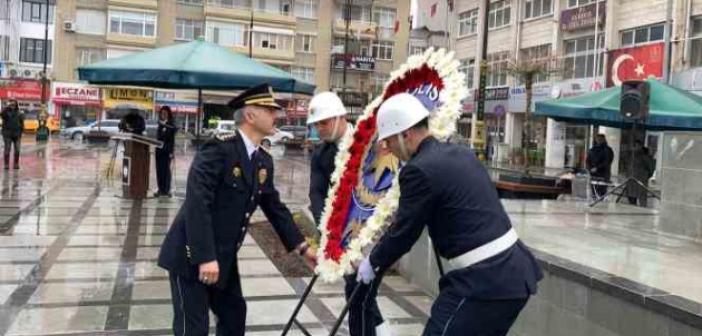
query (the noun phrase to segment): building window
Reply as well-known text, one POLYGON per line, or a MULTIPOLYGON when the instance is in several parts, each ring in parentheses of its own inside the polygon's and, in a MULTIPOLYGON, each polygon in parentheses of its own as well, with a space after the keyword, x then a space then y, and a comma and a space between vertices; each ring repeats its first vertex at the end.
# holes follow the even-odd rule
POLYGON ((9 1, 3 1, 5 2, 0 2, 0 20, 8 20, 10 17, 10 11, 11 5, 10 7, 11 2, 9 1))
POLYGON ((318 0, 296 0, 294 4, 295 5, 294 9, 296 17, 310 19, 317 19, 318 0))
POLYGON ((372 57, 381 60, 392 60, 393 54, 394 42, 379 41, 381 42, 374 42, 372 46, 372 57))
MULTIPOLYGON (((548 67, 548 64, 551 53, 551 44, 545 44, 537 46, 520 50, 520 59, 528 62, 534 64, 544 64, 545 67, 548 67)), ((533 83, 547 82, 549 78, 549 74, 545 71, 544 73, 539 74, 533 78, 533 83)), ((548 68, 544 69, 548 71, 548 68)))
POLYGON ((254 32, 253 37, 254 46, 261 48, 267 49, 280 50, 292 50, 292 35, 288 35, 265 32, 254 32))
MULTIPOLYGON (((24 0, 22 3, 22 21, 27 22, 46 23, 46 1, 32 1, 24 0)), ((53 23, 54 9, 54 5, 49 5, 49 23, 53 23)))
POLYGON ((156 15, 142 12, 116 11, 109 11, 110 33, 139 36, 144 37, 156 37, 156 15))
POLYGON ((316 41, 316 36, 308 34, 297 34, 296 45, 297 52, 314 53, 316 49, 315 45, 316 41))
POLYGON ((392 38, 394 34, 394 30, 396 19, 396 13, 395 9, 379 7, 373 9, 373 21, 378 25, 379 33, 379 37, 384 39, 388 39, 392 38))
MULTIPOLYGON (((583 6, 592 3, 594 3, 598 0, 568 0, 568 8, 573 8, 583 6)), ((599 0, 602 1, 604 0, 599 0)))
POLYGON ((314 68, 302 67, 292 67, 291 70, 291 75, 296 78, 303 81, 310 83, 315 83, 315 73, 314 68))
POLYGON ((535 18, 551 14, 552 12, 552 0, 527 0, 525 3, 525 9, 524 18, 526 19, 535 18))
POLYGON ((502 1, 492 2, 489 7, 488 20, 488 25, 489 29, 494 29, 502 27, 510 24, 510 15, 511 9, 510 4, 510 0, 500 0, 502 1))
POLYGON ((203 35, 203 22, 194 20, 176 18, 176 30, 175 34, 177 40, 191 41, 203 35))
POLYGON ((203 4, 203 0, 178 0, 177 2, 180 4, 187 5, 198 6, 202 6, 203 4))
POLYGON ((690 65, 693 67, 698 67, 702 66, 702 16, 692 18, 692 31, 690 35, 691 40, 690 51, 690 65))
POLYGON ((0 35, 0 60, 9 60, 10 56, 9 51, 9 47, 10 43, 9 36, 6 36, 0 35))
POLYGON ((460 61, 460 65, 458 70, 465 74, 465 79, 466 87, 470 89, 474 87, 475 60, 473 59, 464 59, 460 61))
POLYGON ((411 56, 414 55, 421 55, 423 54, 425 50, 425 46, 421 45, 410 45, 409 53, 411 56))
POLYGON ((206 39, 209 41, 225 47, 242 46, 246 46, 246 29, 244 24, 230 23, 208 21, 206 24, 207 28, 206 33, 206 39))
POLYGON ((44 63, 44 55, 45 49, 47 52, 47 63, 51 63, 52 54, 51 50, 52 42, 50 39, 48 42, 48 48, 45 48, 44 40, 42 39, 21 38, 20 43, 20 62, 39 63, 44 63))
POLYGON ((488 70, 487 77, 487 86, 507 86, 507 70, 509 55, 508 51, 503 52, 499 52, 487 55, 488 70))
POLYGON ((596 53, 599 53, 598 59, 597 76, 602 75, 603 71, 604 55, 604 37, 602 33, 598 37, 598 47, 595 51, 595 40, 593 36, 568 40, 564 41, 564 45, 563 72, 564 79, 588 78, 593 77, 594 62, 596 53))
POLYGON ((661 24, 651 26, 643 27, 622 31, 621 36, 621 46, 631 46, 651 42, 658 41, 662 41, 664 37, 664 26, 665 25, 661 24))
POLYGON ((387 74, 373 72, 371 75, 371 82, 372 88, 371 88, 373 95, 380 95, 382 92, 386 83, 389 81, 389 75, 387 74))
POLYGON ((345 19, 347 13, 350 15, 350 20, 352 21, 371 22, 371 16, 370 7, 354 5, 350 5, 350 11, 347 12, 347 7, 348 6, 344 5, 339 7, 339 9, 337 12, 337 19, 345 19))
POLYGON ((77 59, 76 64, 77 66, 81 66, 98 62, 106 59, 107 57, 105 49, 95 48, 82 48, 78 47, 80 48, 76 48, 76 55, 77 59))
POLYGON ((103 11, 94 10, 78 9, 76 12, 76 32, 84 34, 100 35, 104 35, 106 31, 106 13, 103 11))
POLYGON ((464 36, 477 33, 478 13, 478 9, 472 9, 459 15, 459 36, 464 36))

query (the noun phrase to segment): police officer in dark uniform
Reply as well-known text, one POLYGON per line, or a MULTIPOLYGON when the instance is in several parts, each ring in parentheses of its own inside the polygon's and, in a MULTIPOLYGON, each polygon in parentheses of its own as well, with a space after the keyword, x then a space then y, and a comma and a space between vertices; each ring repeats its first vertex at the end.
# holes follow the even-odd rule
POLYGON ((207 335, 209 331, 209 308, 217 317, 217 335, 245 335, 246 303, 242 295, 237 259, 237 253, 245 237, 250 217, 259 205, 289 252, 295 250, 312 263, 315 259, 316 251, 309 247, 294 223, 290 212, 280 200, 273 181, 274 171, 272 156, 259 148, 260 140, 274 132, 274 123, 277 111, 281 108, 275 101, 270 86, 262 85, 244 92, 229 103, 230 107, 236 110, 235 114, 238 130, 235 134, 212 139, 200 148, 191 166, 187 182, 186 198, 169 231, 161 248, 158 264, 169 271, 174 312, 173 329, 175 335, 207 335))
POLYGON ((358 279, 369 284, 377 274, 384 272, 412 247, 426 226, 439 255, 448 260, 449 271, 439 281, 440 292, 432 307, 431 314, 423 335, 506 335, 530 296, 534 294, 542 274, 532 254, 518 238, 499 200, 495 189, 486 171, 470 150, 459 145, 440 142, 428 134, 429 113, 422 103, 412 95, 404 93, 390 97, 379 109, 377 120, 380 140, 385 141, 393 153, 406 163, 400 172, 399 181, 401 193, 398 210, 393 224, 383 236, 368 257, 358 267, 358 279))
MULTIPOLYGON (((354 132, 351 126, 345 119, 347 112, 340 98, 334 92, 321 92, 312 98, 309 105, 310 114, 307 119, 307 124, 312 125, 317 129, 322 143, 315 148, 311 159, 309 196, 311 204, 311 209, 315 222, 319 226, 331 183, 331 176, 335 169, 335 158, 338 151, 338 143, 345 134, 354 132)), ((349 308, 349 330, 351 336, 380 336, 388 333, 387 327, 381 314, 377 301, 378 286, 367 286, 362 286, 349 308)), ((344 276, 345 284, 345 294, 348 301, 357 283, 355 274, 344 276)))

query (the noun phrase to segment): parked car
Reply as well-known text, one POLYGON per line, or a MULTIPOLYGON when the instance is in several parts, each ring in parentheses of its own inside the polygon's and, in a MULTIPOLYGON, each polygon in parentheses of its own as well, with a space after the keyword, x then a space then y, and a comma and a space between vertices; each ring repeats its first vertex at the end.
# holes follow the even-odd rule
POLYGON ((283 131, 288 132, 293 134, 293 140, 302 142, 305 138, 307 133, 307 127, 305 126, 285 125, 279 127, 280 131, 283 131))
POLYGON ((266 146, 270 146, 274 144, 280 144, 278 143, 286 144, 290 142, 290 141, 294 139, 294 134, 290 132, 279 130, 281 129, 276 129, 276 133, 270 136, 266 136, 262 141, 262 145, 266 146))
POLYGON ((224 134, 228 134, 232 133, 236 131, 236 125, 235 121, 231 120, 218 120, 212 123, 213 127, 202 129, 201 132, 204 136, 214 136, 224 134))
POLYGON ((101 120, 98 125, 98 121, 88 124, 88 125, 72 127, 61 130, 60 134, 62 137, 77 140, 82 140, 86 138, 90 133, 95 133, 99 131, 109 133, 118 133, 119 131, 118 126, 120 121, 115 119, 109 119, 105 120, 101 120))

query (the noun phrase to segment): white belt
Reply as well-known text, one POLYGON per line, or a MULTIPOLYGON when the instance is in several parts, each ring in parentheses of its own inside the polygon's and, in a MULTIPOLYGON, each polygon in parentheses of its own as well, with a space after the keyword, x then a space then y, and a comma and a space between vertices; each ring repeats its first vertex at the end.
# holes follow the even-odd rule
POLYGON ((453 270, 465 268, 497 255, 511 247, 517 242, 518 238, 516 231, 512 228, 502 236, 492 241, 454 258, 448 260, 449 267, 453 270))

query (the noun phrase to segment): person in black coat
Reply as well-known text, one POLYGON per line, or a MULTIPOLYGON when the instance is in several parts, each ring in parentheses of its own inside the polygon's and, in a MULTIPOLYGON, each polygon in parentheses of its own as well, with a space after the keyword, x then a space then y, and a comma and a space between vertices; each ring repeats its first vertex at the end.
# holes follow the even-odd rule
POLYGON ((236 133, 216 137, 203 144, 196 154, 188 175, 185 200, 167 234, 159 254, 158 265, 169 272, 173 307, 174 311, 173 330, 175 335, 189 335, 204 336, 209 334, 209 309, 217 316, 217 336, 240 336, 245 334, 246 302, 242 294, 237 255, 245 238, 251 216, 259 205, 288 251, 295 250, 313 264, 316 259, 316 251, 308 245, 296 226, 289 210, 281 201, 274 183, 274 169, 272 157, 260 147, 261 140, 274 132, 274 121, 280 106, 275 103, 270 87, 266 85, 253 88, 241 94, 230 102, 229 106, 236 110, 235 115, 239 128, 236 133))
POLYGON ((24 117, 19 108, 17 100, 11 99, 6 107, 1 111, 0 116, 2 119, 2 133, 4 144, 4 168, 5 170, 9 169, 10 164, 9 163, 11 147, 14 147, 14 169, 19 169, 20 144, 24 125, 24 117))
POLYGON ((428 111, 420 101, 410 94, 402 93, 391 97, 380 106, 377 118, 379 141, 384 141, 393 154, 406 163, 400 172, 399 180, 400 194, 398 209, 392 224, 368 256, 358 265, 358 279, 368 284, 389 268, 414 245, 426 227, 432 242, 439 256, 448 260, 447 271, 439 281, 439 294, 434 303, 423 335, 506 335, 530 296, 535 294, 542 273, 530 250, 519 240, 499 199, 495 188, 485 168, 470 149, 456 144, 441 142, 431 136, 428 130, 428 111))
POLYGON ((142 135, 146 128, 145 119, 137 112, 133 111, 125 115, 120 121, 118 127, 120 131, 140 135, 142 135))
MULTIPOLYGON (((602 182, 610 182, 611 178, 611 166, 614 158, 614 154, 612 150, 608 145, 604 134, 596 134, 593 147, 589 151, 586 160, 586 166, 593 180, 598 180, 602 182)), ((595 198, 604 195, 607 191, 607 185, 593 185, 592 187, 595 198)))
POLYGON ((628 167, 630 171, 633 168, 633 172, 629 172, 629 176, 635 179, 643 185, 630 181, 626 188, 626 193, 630 204, 643 207, 647 207, 648 191, 647 189, 649 180, 655 171, 655 161, 649 152, 648 148, 643 146, 643 141, 637 140, 634 145, 635 156, 633 167, 628 167))
POLYGON ((174 145, 177 128, 174 124, 172 112, 170 106, 162 106, 159 112, 159 118, 157 130, 157 140, 163 141, 163 147, 155 150, 156 169, 158 190, 153 197, 171 197, 170 188, 171 190, 171 163, 174 158, 174 145))

